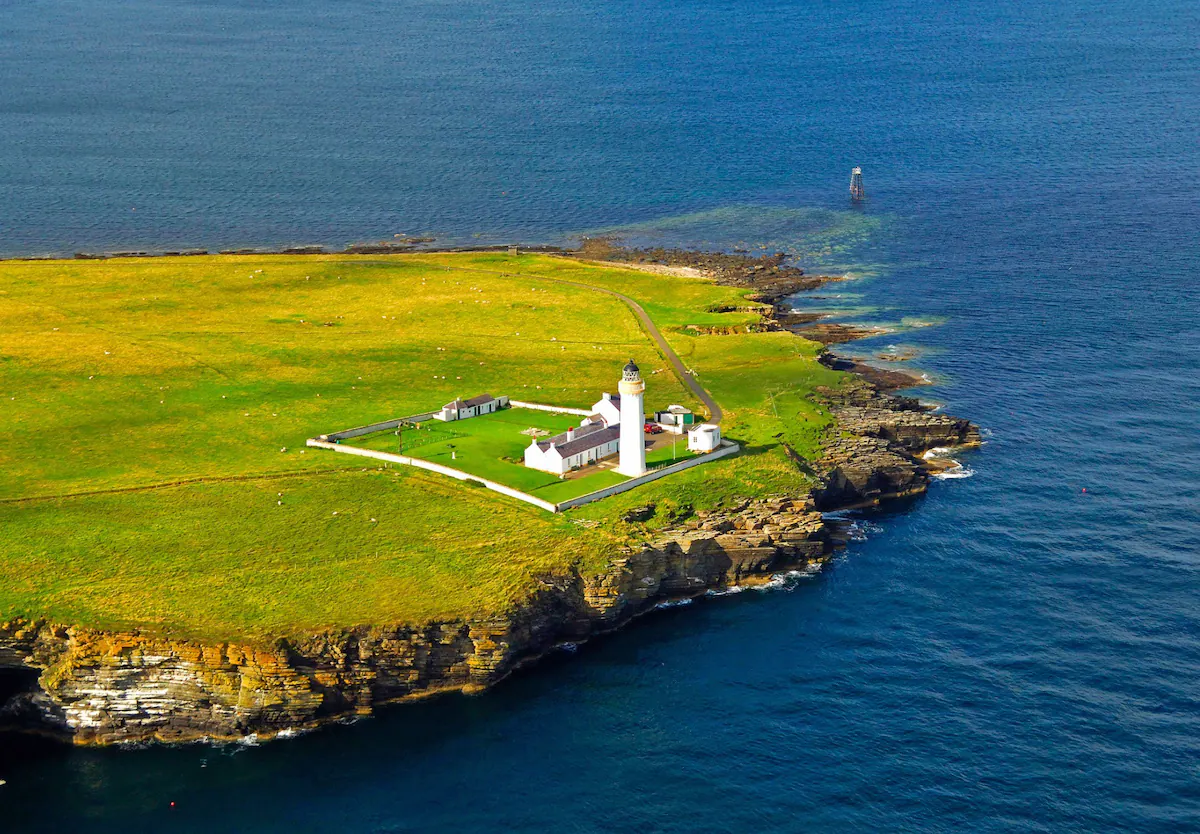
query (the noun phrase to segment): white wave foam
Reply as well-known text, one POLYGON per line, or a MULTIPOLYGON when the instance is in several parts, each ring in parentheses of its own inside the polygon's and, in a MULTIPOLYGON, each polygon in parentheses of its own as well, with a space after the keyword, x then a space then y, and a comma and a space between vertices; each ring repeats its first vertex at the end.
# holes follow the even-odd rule
POLYGON ((729 586, 723 589, 709 589, 706 593, 706 597, 719 597, 741 593, 746 590, 746 586, 733 585, 735 586, 729 586))
POLYGON ((730 586, 723 589, 711 589, 705 592, 707 597, 720 597, 742 593, 749 590, 760 592, 766 592, 779 590, 790 591, 799 585, 802 581, 818 574, 821 570, 821 565, 813 564, 806 567, 772 575, 766 582, 747 586, 739 585, 730 586))
POLYGON ((940 480, 966 478, 972 477, 975 473, 974 470, 956 462, 956 465, 949 469, 941 472, 933 473, 932 477, 940 480))
POLYGON ((859 542, 868 540, 870 534, 877 534, 882 532, 883 528, 879 525, 865 520, 860 519, 851 521, 847 529, 847 533, 849 540, 859 542))
POLYGON ((669 600, 658 603, 655 607, 657 609, 666 609, 688 605, 692 604, 693 599, 689 598, 682 598, 684 599, 673 600, 669 600))
POLYGON ((865 541, 869 536, 883 532, 885 527, 861 517, 858 510, 836 510, 822 513, 823 520, 835 523, 849 541, 865 541))
POLYGON ((950 447, 934 447, 923 454, 923 459, 928 460, 949 457, 952 450, 950 447))
POLYGON ((761 585, 755 586, 755 590, 762 592, 779 590, 790 591, 796 587, 804 580, 816 575, 820 570, 819 565, 812 565, 807 567, 773 575, 771 579, 761 585))

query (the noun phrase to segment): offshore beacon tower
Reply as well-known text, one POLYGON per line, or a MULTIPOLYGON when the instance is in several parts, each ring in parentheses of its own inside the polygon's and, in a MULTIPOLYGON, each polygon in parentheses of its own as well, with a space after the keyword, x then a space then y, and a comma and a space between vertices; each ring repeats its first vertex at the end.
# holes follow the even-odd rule
POLYGON ((866 196, 863 184, 861 167, 856 166, 852 170, 850 184, 850 195, 852 201, 857 202, 865 200, 866 196))
POLYGON ((619 462, 617 470, 620 474, 632 477, 639 476, 646 473, 645 450, 645 424, 644 395, 645 385, 637 365, 631 359, 623 368, 622 378, 618 387, 620 398, 619 462))

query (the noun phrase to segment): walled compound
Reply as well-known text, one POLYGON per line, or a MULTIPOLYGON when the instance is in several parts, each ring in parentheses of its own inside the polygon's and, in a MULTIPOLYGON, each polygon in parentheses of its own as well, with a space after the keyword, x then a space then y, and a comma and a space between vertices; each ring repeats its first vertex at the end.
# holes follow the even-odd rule
MULTIPOLYGON (((688 431, 688 449, 697 455, 647 470, 645 435, 648 429, 643 400, 645 386, 636 363, 631 360, 623 367, 617 395, 606 394, 589 410, 523 402, 485 394, 465 400, 459 398, 435 411, 335 432, 307 440, 308 446, 424 469, 464 481, 470 481, 554 513, 632 489, 639 485, 741 451, 738 445, 721 438, 719 426, 712 424, 692 425, 688 431), (581 416, 580 426, 549 438, 535 436, 523 455, 525 467, 561 475, 618 454, 617 474, 627 476, 627 480, 555 503, 508 485, 420 457, 346 445, 343 441, 432 420, 452 422, 491 414, 507 407, 581 416)), ((675 407, 680 418, 685 410, 675 407)))

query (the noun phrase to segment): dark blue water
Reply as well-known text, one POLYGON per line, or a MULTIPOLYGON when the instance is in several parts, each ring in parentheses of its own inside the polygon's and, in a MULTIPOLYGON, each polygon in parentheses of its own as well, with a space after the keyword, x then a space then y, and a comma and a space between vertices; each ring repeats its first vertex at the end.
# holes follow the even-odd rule
POLYGON ((0 250, 11 254, 113 248, 335 243, 430 232, 444 241, 547 240, 618 226, 637 240, 788 249, 811 265, 865 276, 808 302, 906 328, 852 349, 869 356, 895 345, 922 350, 915 363, 939 382, 922 393, 993 432, 988 446, 961 459, 973 476, 936 483, 927 497, 863 521, 868 534, 824 573, 778 593, 747 592, 665 612, 472 699, 452 698, 393 709, 374 719, 252 749, 73 751, 6 739, 0 753, 0 828, 13 831, 495 831, 1038 830, 1200 831, 1200 124, 1200 15, 1194 2, 747 2, 295 2, 280 3, 29 0, 0 8, 0 250), (863 165, 871 201, 859 212, 844 202, 848 168, 863 165))

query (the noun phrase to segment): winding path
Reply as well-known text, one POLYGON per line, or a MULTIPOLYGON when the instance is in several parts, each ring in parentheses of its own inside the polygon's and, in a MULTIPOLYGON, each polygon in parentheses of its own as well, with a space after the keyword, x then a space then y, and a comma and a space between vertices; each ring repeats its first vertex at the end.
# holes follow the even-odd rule
POLYGON ((708 422, 719 424, 723 418, 723 410, 687 369, 680 358, 668 343, 652 320, 639 303, 630 297, 617 291, 580 282, 546 276, 536 273, 519 273, 475 267, 450 267, 438 264, 444 268, 452 271, 480 272, 510 277, 529 278, 572 286, 613 296, 624 303, 633 312, 643 328, 672 366, 677 377, 708 409, 710 416, 708 422))
POLYGON ((625 303, 633 312, 640 322, 643 328, 654 341, 659 349, 672 365, 677 377, 704 403, 710 414, 709 422, 719 424, 723 417, 723 411, 713 398, 686 368, 680 358, 667 342, 652 320, 638 302, 628 296, 613 290, 567 280, 538 276, 541 279, 588 289, 615 297, 625 303))

